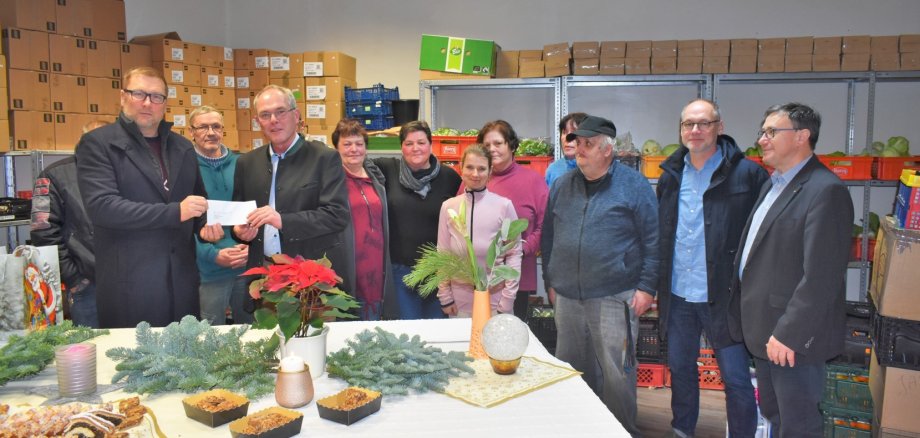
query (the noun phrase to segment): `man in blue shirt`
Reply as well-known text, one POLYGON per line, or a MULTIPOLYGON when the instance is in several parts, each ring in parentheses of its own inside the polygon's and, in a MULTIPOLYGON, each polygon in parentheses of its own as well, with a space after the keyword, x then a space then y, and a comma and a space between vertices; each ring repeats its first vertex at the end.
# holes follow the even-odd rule
POLYGON ((545 179, 550 188, 555 180, 567 172, 576 168, 577 165, 575 157, 576 153, 576 140, 568 141, 567 136, 576 130, 578 126, 587 116, 587 114, 578 112, 568 114, 561 119, 559 123, 558 128, 560 135, 560 144, 562 148, 563 158, 556 160, 550 164, 545 173, 545 179))
POLYGON ((687 437, 694 435, 699 411, 699 389, 697 359, 699 355, 701 333, 705 332, 715 351, 722 378, 726 387, 726 406, 730 436, 735 437, 753 437, 756 427, 756 406, 749 371, 750 357, 743 343, 731 340, 727 324, 729 289, 733 275, 732 265, 745 222, 768 175, 763 168, 745 158, 732 138, 723 134, 724 127, 717 104, 704 99, 696 99, 685 106, 681 113, 679 129, 682 146, 661 164, 663 171, 658 184, 660 239, 659 303, 661 336, 668 341, 668 360, 672 375, 672 436, 687 437))

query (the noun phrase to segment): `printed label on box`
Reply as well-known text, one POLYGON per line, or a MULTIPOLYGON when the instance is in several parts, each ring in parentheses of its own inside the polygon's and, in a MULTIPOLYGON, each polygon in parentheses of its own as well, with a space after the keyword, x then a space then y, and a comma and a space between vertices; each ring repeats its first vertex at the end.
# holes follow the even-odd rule
POLYGON ((224 87, 227 88, 235 88, 235 77, 231 76, 225 76, 224 79, 224 87))
POLYGON ((243 109, 247 109, 250 108, 250 102, 249 98, 238 98, 237 101, 237 108, 243 109))
POLYGON ((180 114, 178 115, 174 115, 173 118, 173 123, 175 127, 186 127, 186 115, 184 114, 180 114))
POLYGON ((323 76, 324 64, 323 62, 304 62, 303 65, 304 77, 316 77, 323 76))
POLYGON ((219 85, 219 75, 208 75, 207 82, 209 87, 218 87, 219 85))
POLYGON ((249 87, 249 78, 248 76, 246 77, 237 77, 236 82, 236 88, 241 88, 248 89, 249 87))
POLYGON ((168 86, 167 89, 167 97, 170 99, 174 99, 177 97, 177 93, 176 88, 175 86, 168 86))
POLYGON ((199 94, 191 94, 190 99, 192 106, 201 106, 202 104, 202 96, 199 94))
POLYGON ((232 61, 234 60, 233 53, 233 48, 228 47, 224 47, 224 60, 227 61, 232 61))
POLYGON ((252 144, 253 148, 257 148, 263 146, 263 139, 261 138, 256 138, 252 140, 252 144))
POLYGON ((252 119, 251 122, 251 131, 261 131, 261 128, 257 121, 254 119, 252 119))
POLYGON ((183 48, 172 48, 171 51, 171 59, 174 61, 183 61, 184 59, 184 52, 183 48))
POLYGON ((307 104, 306 107, 307 114, 307 118, 323 119, 326 118, 326 104, 307 104))
POLYGON ((326 85, 321 85, 319 86, 306 86, 306 99, 311 100, 324 100, 326 97, 326 85))
POLYGON ((269 58, 266 56, 262 57, 255 57, 255 68, 259 69, 268 68, 269 68, 270 64, 269 58))
POLYGON ((328 145, 329 143, 328 137, 325 135, 309 135, 308 133, 306 140, 311 141, 318 141, 328 145))
POLYGON ((271 57, 270 62, 271 63, 270 68, 273 71, 290 71, 290 57, 271 57))
POLYGON ((172 70, 171 73, 171 77, 173 82, 182 83, 184 83, 184 72, 181 70, 172 70))

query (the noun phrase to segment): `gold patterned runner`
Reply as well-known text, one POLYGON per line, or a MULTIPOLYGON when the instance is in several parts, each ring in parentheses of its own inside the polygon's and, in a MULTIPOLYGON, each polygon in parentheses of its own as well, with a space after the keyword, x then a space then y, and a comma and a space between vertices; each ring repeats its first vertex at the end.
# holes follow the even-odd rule
POLYGON ((487 408, 495 406, 509 400, 539 389, 573 376, 581 374, 573 369, 542 361, 532 357, 524 356, 516 373, 511 375, 498 375, 492 370, 489 360, 476 360, 469 365, 477 372, 475 374, 452 378, 444 393, 473 405, 487 408))

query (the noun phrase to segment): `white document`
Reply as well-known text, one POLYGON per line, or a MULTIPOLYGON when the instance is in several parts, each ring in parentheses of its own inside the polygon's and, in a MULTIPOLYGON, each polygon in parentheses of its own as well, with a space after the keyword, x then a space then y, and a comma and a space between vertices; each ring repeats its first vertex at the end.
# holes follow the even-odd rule
POLYGON ((255 200, 239 202, 212 200, 208 200, 207 221, 208 225, 216 224, 218 223, 224 226, 233 225, 241 225, 247 223, 247 215, 257 208, 255 200))

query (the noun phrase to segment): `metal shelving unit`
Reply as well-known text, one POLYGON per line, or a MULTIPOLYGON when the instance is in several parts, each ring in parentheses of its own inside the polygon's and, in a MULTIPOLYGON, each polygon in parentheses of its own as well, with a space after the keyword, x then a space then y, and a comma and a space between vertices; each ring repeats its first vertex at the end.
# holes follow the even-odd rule
MULTIPOLYGON (((4 187, 3 196, 10 197, 16 197, 17 187, 17 166, 15 162, 17 158, 25 157, 29 157, 29 165, 33 180, 45 168, 45 156, 59 156, 72 155, 73 151, 35 150, 33 151, 16 151, 0 152, 0 161, 2 165, 4 176, 4 187)), ((7 239, 6 243, 11 249, 24 241, 20 237, 21 227, 30 225, 30 219, 17 220, 0 222, 0 227, 5 229, 7 239)), ((30 191, 33 187, 29 185, 30 191)))

